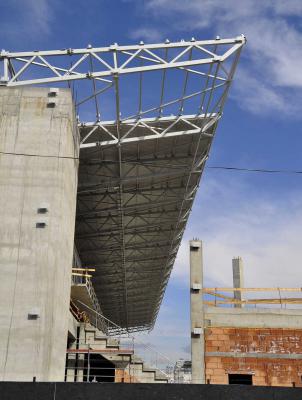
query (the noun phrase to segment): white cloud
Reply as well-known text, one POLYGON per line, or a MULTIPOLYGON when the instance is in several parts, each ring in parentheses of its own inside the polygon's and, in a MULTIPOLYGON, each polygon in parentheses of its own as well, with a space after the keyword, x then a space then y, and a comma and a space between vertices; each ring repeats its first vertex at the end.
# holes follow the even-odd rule
POLYGON ((244 67, 239 67, 235 77, 234 86, 230 93, 230 97, 235 99, 240 107, 258 115, 266 115, 271 113, 272 111, 283 117, 299 115, 301 107, 301 100, 302 94, 299 90, 294 90, 294 95, 290 90, 290 93, 286 92, 279 87, 275 87, 264 81, 258 78, 250 71, 246 71, 244 67))
POLYGON ((302 12, 302 4, 301 0, 289 0, 291 1, 285 0, 279 0, 275 2, 275 5, 276 13, 282 15, 291 15, 295 16, 301 14, 302 12))
POLYGON ((302 285, 301 271, 302 249, 301 243, 302 231, 302 192, 287 193, 279 201, 267 194, 266 198, 248 193, 245 183, 240 190, 240 183, 233 181, 226 186, 220 181, 219 186, 210 182, 211 187, 203 197, 199 196, 191 217, 189 228, 183 241, 171 279, 181 282, 188 277, 189 268, 188 239, 201 233, 204 244, 204 260, 205 280, 207 284, 223 285, 232 285, 231 259, 235 256, 240 256, 244 259, 246 285, 258 287, 265 286, 285 286, 294 287, 302 285), (207 210, 206 203, 212 198, 211 206, 207 210), (245 193, 242 197, 239 193, 245 193))
POLYGON ((162 33, 159 30, 151 28, 142 27, 130 33, 130 38, 132 39, 141 40, 145 40, 150 43, 151 42, 162 41, 163 39, 162 33))
POLYGON ((27 17, 32 23, 32 25, 36 27, 42 33, 48 33, 50 32, 52 17, 52 13, 50 5, 51 4, 51 0, 23 0, 22 3, 23 9, 26 11, 27 17))
POLYGON ((10 16, 3 21, 1 21, 1 33, 4 37, 6 36, 14 39, 14 41, 20 40, 24 41, 24 39, 37 35, 42 36, 50 34, 51 30, 51 25, 53 21, 53 8, 57 0, 11 0, 7 6, 10 11, 10 16))
MULTIPOLYGON (((240 100, 240 105, 253 112, 262 113, 264 105, 265 112, 275 112, 282 109, 282 115, 294 115, 297 108, 297 104, 301 98, 302 78, 302 54, 301 50, 302 36, 301 28, 290 19, 294 17, 302 18, 302 2, 298 0, 287 1, 283 0, 187 0, 150 0, 144 2, 146 11, 153 17, 154 24, 164 38, 168 32, 174 31, 179 34, 188 31, 205 31, 213 36, 217 34, 228 37, 243 33, 247 36, 248 42, 243 52, 241 63, 242 68, 245 72, 245 80, 240 81, 240 90, 238 84, 234 89, 235 96, 240 100), (243 91, 247 95, 242 97, 243 91)), ((148 22, 151 27, 150 18, 148 22)))

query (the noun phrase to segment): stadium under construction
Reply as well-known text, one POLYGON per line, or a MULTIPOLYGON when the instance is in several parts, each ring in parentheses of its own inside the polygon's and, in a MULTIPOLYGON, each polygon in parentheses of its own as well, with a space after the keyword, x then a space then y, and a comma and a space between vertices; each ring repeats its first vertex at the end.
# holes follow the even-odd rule
POLYGON ((244 35, 233 39, 197 40, 123 46, 116 44, 108 47, 43 51, 13 52, 2 50, 0 54, 0 211, 1 219, 0 262, 1 270, 0 293, 0 381, 40 381, 167 382, 166 374, 145 364, 130 345, 122 346, 122 337, 130 339, 133 332, 153 329, 155 322, 216 130, 245 40, 244 35))

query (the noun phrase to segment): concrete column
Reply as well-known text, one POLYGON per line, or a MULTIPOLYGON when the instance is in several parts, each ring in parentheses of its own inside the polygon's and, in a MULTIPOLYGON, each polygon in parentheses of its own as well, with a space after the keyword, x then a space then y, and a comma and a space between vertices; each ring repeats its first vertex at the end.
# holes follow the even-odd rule
MULTIPOLYGON (((233 287, 236 288, 242 288, 244 287, 243 268, 243 262, 240 256, 232 259, 233 279, 233 287)), ((234 291, 234 299, 242 301, 242 292, 240 291, 234 291)), ((236 308, 240 308, 243 306, 240 304, 235 304, 234 307, 236 308)))
MULTIPOLYGON (((84 370, 85 358, 85 354, 83 354, 79 353, 77 357, 77 362, 76 366, 77 370, 76 379, 77 382, 83 382, 84 380, 84 370)), ((77 342, 78 349, 88 349, 89 344, 88 346, 86 343, 85 323, 81 323, 80 326, 78 338, 78 344, 77 342)))
POLYGON ((64 381, 69 313, 70 290, 73 250, 77 185, 78 155, 78 136, 71 93, 68 89, 52 90, 48 88, 38 88, 26 87, 10 88, 0 87, 0 219, 1 223, 0 238, 0 380, 9 381, 32 381, 34 377, 39 381, 64 381))
POLYGON ((203 298, 202 294, 203 280, 202 249, 202 242, 199 240, 190 240, 190 292, 191 314, 191 350, 192 372, 192 383, 198 383, 205 384, 205 370, 204 347, 204 321, 203 298))
MULTIPOLYGON (((69 353, 66 360, 66 381, 69 382, 74 382, 75 380, 75 374, 76 362, 77 354, 75 353, 69 353)), ((77 344, 75 340, 70 346, 69 349, 72 350, 76 350, 77 348, 77 344)))

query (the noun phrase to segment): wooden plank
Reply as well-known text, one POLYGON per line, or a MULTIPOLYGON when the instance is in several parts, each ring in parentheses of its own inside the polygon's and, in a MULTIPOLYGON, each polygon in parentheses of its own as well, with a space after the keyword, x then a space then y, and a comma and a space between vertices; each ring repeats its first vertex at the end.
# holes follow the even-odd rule
POLYGON ((242 301, 238 300, 232 299, 234 300, 228 300, 204 301, 205 306, 206 305, 217 305, 238 304, 288 304, 302 304, 302 298, 284 298, 280 299, 260 299, 240 300, 242 301))
POLYGON ((80 273, 76 273, 72 272, 73 277, 74 276, 78 276, 90 278, 92 277, 92 275, 80 273))
POLYGON ((72 270, 78 271, 82 271, 95 272, 95 268, 72 268, 72 270))
POLYGON ((206 294, 217 297, 227 299, 233 299, 233 297, 224 295, 219 293, 215 293, 208 291, 203 291, 204 294, 206 294))

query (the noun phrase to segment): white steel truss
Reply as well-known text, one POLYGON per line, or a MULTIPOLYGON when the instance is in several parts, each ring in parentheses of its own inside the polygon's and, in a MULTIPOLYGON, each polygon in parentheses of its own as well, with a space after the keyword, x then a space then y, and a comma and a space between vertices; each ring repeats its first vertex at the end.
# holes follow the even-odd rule
MULTIPOLYGON (((172 43, 120 46, 116 44, 108 47, 77 49, 67 49, 55 51, 9 52, 2 50, 0 54, 0 84, 13 88, 26 85, 47 85, 62 88, 68 86, 72 91, 77 112, 81 146, 76 231, 76 243, 83 265, 95 266, 96 270, 93 283, 104 314, 118 325, 132 331, 152 328, 168 281, 216 129, 239 58, 241 50, 246 41, 244 35, 233 39, 195 40, 172 43)), ((54 89, 54 104, 57 94, 54 89)))

